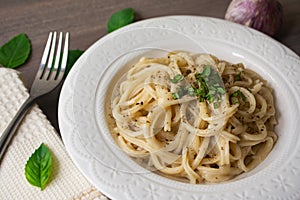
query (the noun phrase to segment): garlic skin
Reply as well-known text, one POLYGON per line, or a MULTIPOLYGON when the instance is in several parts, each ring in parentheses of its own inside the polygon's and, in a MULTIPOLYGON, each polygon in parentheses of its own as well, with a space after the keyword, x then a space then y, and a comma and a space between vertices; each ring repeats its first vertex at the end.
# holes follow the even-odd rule
POLYGON ((260 31, 269 35, 273 36, 277 33, 283 22, 283 12, 282 5, 278 1, 274 0, 232 0, 226 12, 225 19, 231 21, 242 24, 260 31))

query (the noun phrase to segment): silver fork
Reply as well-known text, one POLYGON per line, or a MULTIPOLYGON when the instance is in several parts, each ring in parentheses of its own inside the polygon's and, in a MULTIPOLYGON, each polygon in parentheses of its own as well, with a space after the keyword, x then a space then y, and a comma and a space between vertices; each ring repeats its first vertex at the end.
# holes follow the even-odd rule
POLYGON ((69 40, 69 34, 68 32, 65 34, 64 45, 62 45, 63 41, 63 34, 61 31, 57 42, 57 34, 55 31, 54 33, 50 32, 44 51, 41 61, 40 65, 33 83, 31 87, 29 96, 22 105, 12 120, 3 133, 0 138, 0 162, 17 128, 25 115, 33 103, 36 98, 48 93, 57 87, 63 78, 66 68, 68 54, 69 40), (54 58, 54 56, 56 50, 56 54, 54 58), (55 47, 57 43, 57 48, 55 47))

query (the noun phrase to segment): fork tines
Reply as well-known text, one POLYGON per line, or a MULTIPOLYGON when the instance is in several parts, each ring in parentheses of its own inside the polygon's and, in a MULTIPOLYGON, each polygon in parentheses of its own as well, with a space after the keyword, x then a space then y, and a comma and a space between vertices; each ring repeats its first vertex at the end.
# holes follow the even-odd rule
POLYGON ((59 37, 57 42, 57 32, 50 32, 48 38, 41 61, 41 62, 37 76, 41 79, 52 79, 54 80, 59 79, 57 80, 62 79, 63 76, 66 69, 68 51, 69 41, 69 34, 67 31, 65 34, 64 45, 62 45, 63 41, 63 33, 61 32, 59 33, 59 37), (62 49, 63 47, 63 51, 62 53, 62 49), (55 53, 55 57, 54 56, 55 53))

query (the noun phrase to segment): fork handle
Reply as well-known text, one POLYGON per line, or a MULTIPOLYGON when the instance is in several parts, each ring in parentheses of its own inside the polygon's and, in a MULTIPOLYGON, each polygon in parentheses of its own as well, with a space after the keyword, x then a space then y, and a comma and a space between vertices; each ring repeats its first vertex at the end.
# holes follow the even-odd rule
POLYGON ((29 96, 24 102, 17 112, 14 117, 9 124, 3 133, 0 138, 0 164, 7 148, 17 129, 25 115, 31 106, 35 98, 31 96, 29 96))

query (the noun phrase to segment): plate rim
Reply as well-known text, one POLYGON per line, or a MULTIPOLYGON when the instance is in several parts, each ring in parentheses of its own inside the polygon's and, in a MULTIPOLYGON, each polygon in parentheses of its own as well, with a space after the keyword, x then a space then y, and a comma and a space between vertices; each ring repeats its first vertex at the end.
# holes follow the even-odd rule
MULTIPOLYGON (((97 42, 100 40, 104 41, 115 35, 122 33, 124 31, 129 30, 141 24, 142 24, 153 21, 158 20, 182 18, 187 18, 204 19, 215 20, 224 22, 225 20, 220 19, 216 18, 207 17, 193 16, 183 15, 185 16, 170 16, 154 18, 141 21, 128 26, 129 27, 124 27, 124 29, 117 30, 117 31, 107 35, 102 38, 100 38, 97 42)), ((66 81, 67 84, 63 86, 61 94, 59 101, 59 126, 62 127, 65 125, 62 123, 63 119, 62 118, 64 117, 62 113, 63 112, 62 107, 62 102, 64 97, 66 93, 67 87, 66 85, 69 84, 71 78, 68 78, 70 76, 71 77, 75 77, 75 76, 77 72, 80 68, 80 64, 84 59, 88 53, 86 53, 75 63, 74 67, 74 70, 72 69, 66 81)), ((76 165, 76 160, 78 163, 78 158, 74 156, 73 158, 72 154, 74 153, 72 147, 72 146, 66 144, 69 142, 64 133, 61 133, 62 135, 63 140, 66 146, 67 150, 75 163, 76 165)), ((287 51, 287 54, 291 54, 293 57, 294 55, 296 59, 300 58, 292 51, 280 43, 273 39, 276 42, 281 46, 287 51)), ((85 52, 91 52, 95 47, 95 43, 85 52)), ((232 22, 228 22, 230 23, 234 26, 239 27, 237 26, 244 27, 242 28, 248 30, 247 28, 237 24, 233 24, 232 22)), ((256 31, 256 33, 260 36, 265 37, 263 33, 256 31)), ((250 32, 256 30, 251 30, 249 29, 250 32)), ((82 170, 83 174, 85 174, 82 170)))

